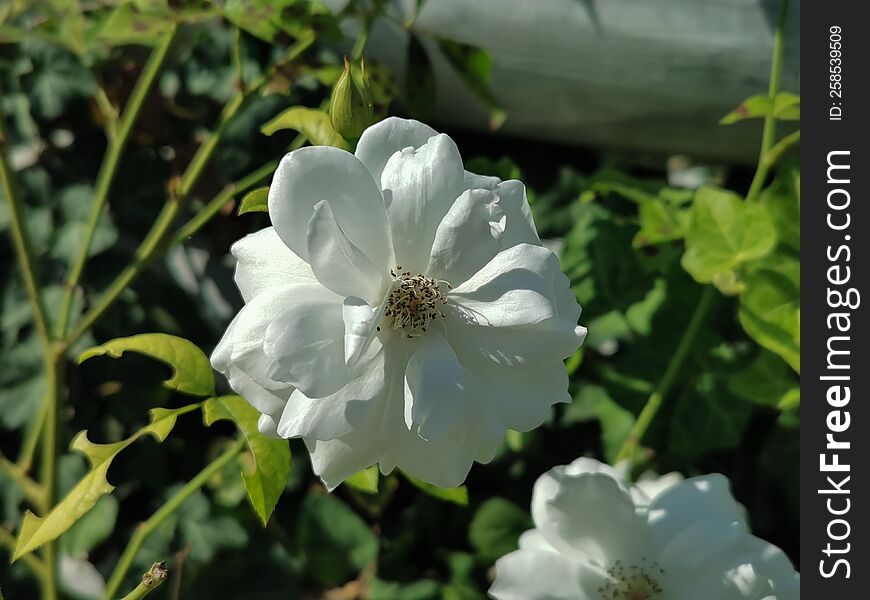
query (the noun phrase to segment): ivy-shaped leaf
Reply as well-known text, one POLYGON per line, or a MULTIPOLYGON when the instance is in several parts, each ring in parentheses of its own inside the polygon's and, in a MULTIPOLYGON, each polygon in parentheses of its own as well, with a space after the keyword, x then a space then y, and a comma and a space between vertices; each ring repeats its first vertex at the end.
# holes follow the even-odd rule
MULTIPOLYGON (((746 278, 746 288, 740 297, 738 316, 740 322, 745 330, 757 343, 781 356, 796 372, 800 374, 800 298, 799 275, 793 276, 794 269, 790 269, 792 276, 780 265, 775 270, 771 268, 760 268, 752 271, 746 278)), ((793 258, 790 262, 798 264, 793 258)))
POLYGON ((57 538, 94 507, 101 497, 112 492, 115 487, 108 482, 106 477, 109 467, 116 456, 135 441, 147 434, 154 436, 159 442, 164 441, 174 426, 178 416, 199 408, 199 403, 176 409, 157 408, 150 411, 150 423, 126 439, 118 442, 107 444, 97 444, 88 440, 86 431, 78 432, 71 445, 71 449, 86 455, 90 463, 90 470, 54 508, 44 517, 38 517, 29 511, 26 511, 13 555, 13 561, 35 550, 44 544, 57 538))
POLYGON ((252 212, 268 212, 268 200, 269 186, 264 186, 248 192, 242 199, 236 214, 240 215, 252 212))
POLYGON ((291 454, 287 440, 272 439, 260 434, 257 427, 259 412, 240 396, 231 395, 212 398, 206 401, 203 407, 203 417, 207 427, 219 420, 229 420, 235 423, 245 437, 256 464, 253 472, 242 472, 242 476, 251 504, 265 527, 285 487, 290 474, 291 464, 291 454))
POLYGON ((697 193, 691 209, 687 232, 685 238, 686 249, 682 259, 682 266, 700 283, 712 283, 717 276, 733 270, 747 261, 759 258, 769 253, 776 244, 776 233, 766 210, 760 204, 748 204, 732 192, 715 188, 701 188, 697 193))
POLYGON ((370 494, 377 494, 379 489, 379 472, 377 464, 367 468, 344 480, 343 484, 348 486, 358 491, 370 494))
POLYGON ((166 363, 173 369, 173 376, 162 383, 166 388, 197 396, 212 396, 215 392, 214 376, 208 358, 195 344, 182 338, 162 333, 152 333, 114 339, 104 344, 88 349, 80 355, 78 362, 81 363, 95 356, 105 355, 114 358, 119 358, 127 351, 135 352, 166 363))
POLYGON ((402 475, 412 484, 427 494, 437 499, 447 502, 463 506, 468 505, 468 489, 464 486, 449 488, 443 488, 416 478, 403 471, 402 475))
POLYGON ((300 132, 314 145, 329 146, 345 149, 349 149, 348 143, 335 130, 328 114, 321 110, 305 107, 291 107, 278 115, 260 128, 263 134, 270 136, 279 130, 291 129, 300 132))

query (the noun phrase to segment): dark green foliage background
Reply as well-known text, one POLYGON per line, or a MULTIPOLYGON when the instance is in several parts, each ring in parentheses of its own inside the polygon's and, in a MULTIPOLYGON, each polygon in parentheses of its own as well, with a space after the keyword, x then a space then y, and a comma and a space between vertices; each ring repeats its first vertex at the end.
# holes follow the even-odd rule
MULTIPOLYGON (((268 526, 263 528, 248 505, 239 473, 244 464, 234 463, 192 498, 146 543, 127 579, 130 587, 153 560, 167 560, 174 576, 156 598, 367 598, 383 600, 483 599, 494 560, 514 548, 518 534, 531 526, 528 511, 532 483, 545 470, 585 454, 611 461, 675 350, 703 289, 681 264, 694 193, 665 185, 665 159, 639 163, 630 156, 454 131, 440 123, 458 142, 471 170, 526 181, 542 238, 562 239, 561 261, 584 310, 580 321, 591 331, 583 352, 570 360, 572 404, 557 406, 548 422, 533 432, 511 435, 491 465, 474 467, 468 480, 468 506, 437 500, 396 475, 381 479, 379 494, 371 495, 343 486, 330 496, 312 475, 303 444, 293 440, 293 474, 268 526)), ((797 385, 797 375, 780 356, 759 346, 738 319, 740 297, 718 293, 714 308, 643 444, 648 466, 660 472, 727 473, 757 532, 798 558, 798 400, 779 404, 797 385)), ((123 105, 149 50, 141 45, 118 45, 80 56, 56 41, 32 35, 0 45, 0 99, 14 148, 34 156, 18 174, 49 310, 58 306, 65 269, 77 250, 105 140, 92 95, 99 80, 114 103, 123 105)), ((163 203, 168 179, 179 174, 239 83, 231 56, 234 30, 228 17, 186 25, 147 101, 124 157, 82 281, 86 298, 93 298, 129 260, 163 203)), ((209 352, 241 302, 232 282, 229 243, 268 224, 265 214, 234 215, 230 206, 187 243, 172 249, 146 272, 73 351, 120 336, 157 331, 188 338, 209 352)), ((208 429, 194 417, 182 418, 164 445, 143 439, 118 457, 108 475, 117 489, 60 540, 65 553, 93 564, 105 577, 111 570, 135 526, 227 444, 234 430, 226 422, 208 429)), ((229 128, 198 188, 190 212, 239 176, 280 155, 293 138, 292 131, 264 137, 259 127, 289 105, 320 106, 334 78, 344 41, 329 16, 313 13, 292 18, 318 30, 318 41, 302 60, 273 82, 274 94, 251 97, 229 128)), ((101 357, 69 369, 62 446, 82 428, 96 441, 114 441, 144 425, 148 408, 188 403, 159 385, 168 373, 161 364, 131 354, 120 361, 101 357)), ((39 347, 7 232, 6 204, 0 210, 0 452, 14 457, 43 395, 39 347)), ((393 75, 372 65, 381 79, 377 110, 426 119, 434 86, 425 51, 414 37, 410 89, 398 87, 393 75)), ((785 162, 762 200, 779 214, 777 256, 799 259, 797 169, 785 162)), ((294 36, 287 24, 265 31, 239 17, 242 63, 249 80, 273 62, 294 36)), ((36 589, 22 565, 8 566, 4 548, 0 564, 0 582, 8 599, 36 597, 36 589)), ((0 525, 13 533, 19 528, 23 497, 0 475, 0 525)), ((786 277, 778 264, 747 264, 734 268, 733 277, 744 285, 786 277)), ((482 62, 479 51, 446 46, 457 68, 473 81, 482 62)), ((717 167, 723 187, 745 193, 752 173, 747 167, 717 167)), ((59 464, 63 487, 68 488, 85 472, 84 459, 68 453, 59 464)), ((483 84, 479 93, 497 121, 503 116, 483 84)), ((274 19, 291 18, 279 8, 274 19)))

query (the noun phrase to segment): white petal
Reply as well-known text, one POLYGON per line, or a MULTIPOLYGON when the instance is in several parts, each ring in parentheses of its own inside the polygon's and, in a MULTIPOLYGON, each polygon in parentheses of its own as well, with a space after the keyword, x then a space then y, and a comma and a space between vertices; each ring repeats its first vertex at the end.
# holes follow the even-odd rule
POLYGON ((464 425, 439 438, 429 441, 423 439, 414 431, 409 431, 404 422, 404 378, 400 376, 391 388, 383 419, 383 450, 379 460, 381 471, 388 474, 395 466, 417 478, 441 487, 456 487, 463 483, 478 453, 478 446, 491 440, 482 441, 480 432, 473 431, 473 406, 461 405, 462 410, 468 411, 468 418, 459 417, 464 425))
POLYGON ((480 404, 482 413, 497 422, 501 429, 512 429, 518 431, 528 431, 541 425, 547 418, 554 404, 571 401, 567 391, 568 376, 562 360, 555 360, 537 365, 532 368, 498 366, 491 362, 472 358, 465 360, 460 356, 464 368, 463 381, 466 388, 465 401, 480 404))
POLYGON ((437 135, 436 131, 427 125, 415 120, 409 120, 396 117, 389 117, 365 130, 359 139, 355 153, 358 159, 364 164, 371 174, 375 182, 380 182, 382 172, 390 157, 395 153, 407 147, 420 148, 433 136, 437 135))
POLYGON ((342 306, 342 315, 345 328, 344 346, 345 362, 349 367, 353 367, 370 347, 377 335, 378 325, 382 319, 385 308, 385 301, 381 301, 377 309, 374 309, 362 299, 350 296, 344 299, 342 306))
POLYGON ((277 380, 288 382, 310 397, 319 398, 332 394, 349 382, 351 374, 344 361, 344 328, 341 312, 341 302, 339 298, 318 285, 307 286, 291 306, 287 307, 269 324, 262 339, 263 349, 269 364, 269 376, 277 380))
POLYGON ((499 559, 495 564, 496 575, 495 580, 489 590, 489 595, 496 600, 600 600, 600 595, 597 590, 607 581, 606 574, 601 570, 570 556, 552 550, 538 549, 523 549, 511 553, 499 559))
POLYGON ((469 189, 481 188, 495 192, 501 199, 500 204, 506 216, 505 225, 505 233, 502 242, 505 249, 521 243, 541 245, 528 201, 524 184, 517 180, 502 181, 495 177, 477 175, 466 171, 465 176, 465 186, 469 189))
MULTIPOLYGON (((307 294, 312 285, 300 285, 296 284, 268 288, 243 307, 228 328, 212 355, 212 365, 229 378, 236 376, 230 369, 235 369, 246 374, 260 386, 270 390, 283 390, 291 386, 288 382, 273 378, 269 374, 270 361, 266 357, 263 350, 263 339, 268 326, 297 299, 307 294)), ((264 412, 271 412, 271 409, 260 409, 264 412)), ((323 289, 317 284, 313 284, 318 288, 323 289)))
POLYGON ((384 352, 378 352, 357 370, 349 383, 333 394, 322 398, 311 399, 299 390, 291 395, 281 416, 276 432, 283 438, 303 437, 307 440, 328 440, 348 435, 358 426, 364 424, 370 410, 383 405, 387 391, 385 385, 384 352))
POLYGON ((380 299, 388 283, 386 279, 387 269, 378 269, 369 260, 348 238, 336 219, 328 201, 322 200, 316 205, 308 226, 308 256, 312 271, 322 285, 342 296, 356 296, 372 301, 380 299))
POLYGON ((384 195, 397 265, 414 272, 423 272, 426 268, 438 225, 463 190, 463 170, 461 157, 455 144, 448 136, 441 134, 433 137, 418 149, 406 148, 395 154, 388 160, 381 177, 381 186, 384 195))
POLYGON ((559 269, 558 260, 550 251, 542 247, 522 244, 501 252, 469 279, 449 292, 448 296, 453 303, 459 306, 467 322, 480 326, 501 327, 536 324, 558 316, 554 290, 551 281, 551 271, 559 269))
POLYGON ((449 292, 445 323, 448 339, 464 361, 475 355, 493 363, 506 366, 533 365, 565 358, 573 353, 585 338, 586 328, 577 326, 576 319, 580 311, 566 280, 559 270, 558 261, 552 253, 542 247, 522 244, 501 252, 485 267, 466 282, 449 292))
POLYGON ((354 155, 336 148, 318 146, 302 148, 287 154, 282 160, 274 176, 269 192, 269 214, 276 231, 284 243, 304 260, 308 261, 307 228, 315 207, 322 200, 327 200, 334 212, 336 220, 350 241, 375 265, 386 269, 391 261, 391 248, 383 199, 378 187, 367 170, 354 155))
POLYGON ((532 515, 536 526, 554 547, 564 552, 577 553, 601 565, 609 565, 618 559, 628 564, 644 555, 647 549, 647 541, 642 520, 636 514, 632 499, 613 477, 602 472, 567 475, 564 467, 555 467, 540 477, 533 488, 532 515))
POLYGON ((462 370, 452 349, 440 332, 433 329, 413 343, 416 347, 408 362, 404 382, 404 420, 408 429, 414 429, 423 439, 434 440, 444 436, 449 430, 455 427, 457 420, 463 416, 458 406, 462 390, 462 370))
POLYGON ((321 479, 328 490, 332 491, 346 479, 377 462, 380 454, 381 442, 380 438, 382 407, 374 406, 368 412, 368 418, 362 423, 358 425, 347 435, 333 440, 323 441, 312 439, 304 439, 310 454, 313 472, 321 479))
POLYGON ((425 271, 429 276, 445 280, 454 285, 464 282, 486 265, 502 248, 500 240, 503 228, 504 215, 499 203, 499 198, 494 193, 484 190, 467 190, 459 196, 438 227, 430 254, 429 263, 425 271))
POLYGON ((295 283, 312 283, 316 281, 309 265, 288 248, 278 236, 273 227, 268 227, 244 237, 233 244, 230 251, 237 261, 234 278, 245 302, 250 302, 254 296, 271 287, 280 286, 295 283))
POLYGON ((690 478, 667 489, 652 501, 649 508, 649 525, 653 543, 658 547, 663 547, 675 536, 696 520, 717 520, 728 526, 733 523, 737 523, 746 530, 743 511, 731 494, 729 481, 723 475, 714 474, 701 477, 690 478))

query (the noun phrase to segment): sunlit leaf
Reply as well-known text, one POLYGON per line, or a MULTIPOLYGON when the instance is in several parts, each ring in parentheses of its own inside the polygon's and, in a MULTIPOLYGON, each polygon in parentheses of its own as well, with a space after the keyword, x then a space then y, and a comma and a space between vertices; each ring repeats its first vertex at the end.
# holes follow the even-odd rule
POLYGON ((379 472, 377 465, 374 465, 357 473, 344 481, 343 484, 348 486, 358 491, 370 494, 375 494, 378 492, 379 472))
POLYGON ((732 124, 742 120, 754 118, 761 118, 771 115, 780 120, 800 120, 800 96, 790 92, 780 92, 772 103, 768 95, 755 95, 748 98, 736 108, 721 119, 720 124, 725 125, 732 124))
POLYGON ((170 14, 158 12, 140 12, 129 2, 116 7, 111 14, 103 23, 98 35, 99 38, 113 44, 133 44, 154 45, 160 42, 163 37, 168 34, 174 25, 170 14))
POLYGON ((302 133, 313 145, 330 146, 339 148, 348 149, 349 145, 333 128, 329 115, 325 111, 304 107, 291 107, 280 114, 262 126, 261 131, 266 135, 271 135, 280 130, 291 129, 302 133))
POLYGON ((271 439, 258 432, 257 425, 260 413, 240 396, 222 396, 208 399, 203 406, 204 422, 209 426, 217 420, 229 420, 235 423, 244 435, 255 461, 254 472, 243 472, 242 475, 250 502, 265 527, 285 487, 290 474, 291 464, 290 448, 286 440, 271 439))
POLYGON ((746 288, 740 296, 738 316, 741 324, 748 334, 762 346, 781 356, 796 372, 800 373, 800 303, 799 264, 796 260, 782 259, 775 268, 758 268, 746 276, 746 288), (797 267, 787 270, 787 261, 797 267))
POLYGON ((93 508, 99 499, 114 490, 114 486, 108 482, 106 476, 111 463, 118 454, 138 439, 148 434, 152 435, 160 442, 164 441, 174 427, 177 417, 187 412, 198 409, 200 405, 196 404, 176 409, 157 408, 150 411, 151 422, 126 439, 118 442, 107 444, 97 444, 88 440, 86 431, 79 432, 71 444, 72 449, 85 455, 90 463, 90 470, 54 508, 44 517, 38 517, 29 511, 26 511, 13 555, 15 560, 63 534, 77 521, 93 508))
POLYGON ((685 239, 686 249, 682 259, 682 266, 700 283, 711 283, 717 275, 734 269, 747 261, 762 257, 771 251, 776 243, 776 233, 766 210, 758 204, 748 204, 734 193, 715 188, 703 188, 698 191, 692 206, 685 239))
POLYGON ((258 188, 247 193, 241 200, 237 213, 239 215, 252 212, 268 212, 268 196, 269 188, 266 186, 258 188))
POLYGON ((77 362, 81 363, 95 356, 107 355, 112 358, 119 358, 127 351, 138 353, 163 362, 169 365, 173 371, 172 377, 164 382, 164 386, 170 389, 197 396, 209 396, 214 394, 214 377, 208 358, 195 344, 182 338, 162 333, 153 333, 115 339, 106 343, 89 349, 82 353, 77 362))
POLYGON ((464 506, 468 504, 468 489, 464 486, 449 488, 443 488, 429 483, 416 478, 403 471, 402 474, 408 481, 428 495, 440 500, 447 502, 464 506))

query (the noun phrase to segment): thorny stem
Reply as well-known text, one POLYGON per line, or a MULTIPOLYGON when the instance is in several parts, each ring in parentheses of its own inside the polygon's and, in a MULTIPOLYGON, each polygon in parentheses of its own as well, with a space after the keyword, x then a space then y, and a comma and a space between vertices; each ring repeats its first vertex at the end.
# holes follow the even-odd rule
POLYGON ((771 165, 767 158, 770 151, 773 146, 776 134, 776 119, 773 114, 773 108, 780 86, 785 40, 785 30, 788 13, 789 0, 780 0, 780 11, 774 39, 768 95, 770 102, 771 112, 765 116, 762 134, 761 145, 757 168, 746 197, 748 202, 756 202, 765 182, 771 165))
POLYGON ((104 600, 113 600, 117 593, 129 568, 146 538, 187 499, 207 482, 213 475, 238 456, 245 446, 245 438, 241 438, 215 459, 179 490, 168 500, 149 518, 137 527, 109 579, 107 583, 104 600))

